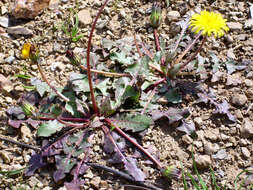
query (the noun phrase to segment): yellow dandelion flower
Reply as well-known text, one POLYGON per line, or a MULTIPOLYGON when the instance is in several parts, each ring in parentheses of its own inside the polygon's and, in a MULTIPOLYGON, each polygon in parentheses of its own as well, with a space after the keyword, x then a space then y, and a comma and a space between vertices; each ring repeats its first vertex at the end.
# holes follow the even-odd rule
POLYGON ((23 46, 21 53, 22 53, 22 57, 25 59, 29 58, 30 56, 31 44, 29 43, 25 43, 23 46))
POLYGON ((220 37, 224 35, 224 30, 226 33, 229 29, 226 24, 226 19, 223 19, 221 14, 219 13, 205 11, 201 11, 200 14, 195 13, 197 14, 192 15, 190 22, 190 26, 192 27, 192 31, 196 32, 194 33, 200 33, 198 32, 202 31, 202 35, 205 35, 209 36, 213 33, 216 39, 217 36, 220 37))

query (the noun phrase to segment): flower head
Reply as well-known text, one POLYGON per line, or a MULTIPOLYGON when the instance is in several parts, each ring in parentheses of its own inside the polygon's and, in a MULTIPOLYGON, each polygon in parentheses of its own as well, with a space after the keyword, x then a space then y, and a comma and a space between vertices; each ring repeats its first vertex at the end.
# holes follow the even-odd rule
POLYGON ((21 53, 22 53, 22 57, 25 59, 29 58, 30 57, 30 53, 31 45, 30 43, 25 43, 23 46, 21 53))
POLYGON ((161 5, 158 3, 154 3, 152 7, 151 13, 150 20, 151 25, 155 28, 159 27, 159 26, 161 22, 161 5))
POLYGON ((200 14, 195 13, 197 14, 192 15, 190 22, 190 26, 192 27, 192 31, 196 32, 194 33, 200 33, 198 32, 202 31, 202 35, 205 35, 209 36, 213 33, 216 39, 217 36, 220 37, 224 35, 224 30, 226 33, 229 29, 226 24, 226 19, 223 19, 221 14, 219 13, 205 11, 201 11, 200 14))

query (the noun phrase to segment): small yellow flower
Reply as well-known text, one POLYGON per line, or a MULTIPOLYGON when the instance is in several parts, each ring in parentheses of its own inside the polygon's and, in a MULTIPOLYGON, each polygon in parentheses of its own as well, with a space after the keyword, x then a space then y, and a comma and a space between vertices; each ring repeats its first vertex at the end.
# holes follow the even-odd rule
POLYGON ((25 60, 26 59, 30 57, 30 53, 31 45, 30 43, 25 43, 23 46, 21 53, 22 51, 22 56, 25 60))
POLYGON ((216 39, 217 36, 220 37, 224 35, 224 30, 226 33, 229 29, 226 24, 226 19, 223 19, 221 14, 219 13, 205 11, 201 11, 200 14, 195 13, 197 14, 192 15, 190 22, 190 26, 192 27, 192 31, 196 32, 194 33, 200 33, 198 32, 202 31, 202 35, 205 35, 209 36, 213 33, 216 39))

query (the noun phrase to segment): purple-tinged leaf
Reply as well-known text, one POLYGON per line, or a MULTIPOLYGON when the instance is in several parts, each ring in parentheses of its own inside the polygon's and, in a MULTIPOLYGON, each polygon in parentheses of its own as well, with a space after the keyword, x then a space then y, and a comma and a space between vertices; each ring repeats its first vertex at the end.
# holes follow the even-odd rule
POLYGON ((195 130, 195 126, 194 122, 191 121, 189 122, 182 121, 182 124, 176 129, 189 135, 190 135, 194 134, 196 129, 195 130))
MULTIPOLYGON (((118 135, 117 133, 113 132, 112 131, 111 136, 112 136, 120 151, 124 151, 124 150, 126 147, 126 143, 125 139, 118 135)), ((114 145, 108 136, 105 136, 104 145, 104 151, 108 154, 110 154, 114 152, 115 147, 114 145)))
POLYGON ((34 105, 38 103, 39 103, 40 99, 38 92, 34 91, 30 91, 32 92, 28 92, 21 96, 23 97, 19 98, 18 102, 23 103, 23 102, 27 102, 33 105, 34 105))
POLYGON ((229 105, 227 101, 225 100, 220 104, 216 103, 215 105, 216 109, 215 113, 222 114, 226 115, 230 121, 235 122, 236 122, 236 120, 235 116, 232 115, 229 111, 229 105))
POLYGON ((22 123, 24 123, 24 120, 13 120, 9 119, 8 121, 8 125, 9 125, 15 128, 19 128, 22 123))
MULTIPOLYGON (((84 175, 82 174, 86 173, 86 171, 91 167, 86 164, 84 162, 81 167, 78 169, 78 164, 76 167, 75 165, 75 168, 71 170, 71 174, 74 175, 76 174, 77 170, 78 170, 78 175, 84 175)), ((87 162, 87 159, 86 160, 87 162)))
POLYGON ((170 107, 167 111, 163 111, 157 110, 151 112, 152 119, 155 121, 163 118, 167 118, 169 120, 169 124, 171 124, 175 122, 179 121, 188 116, 190 113, 188 109, 178 109, 170 107))
POLYGON ((60 181, 60 180, 65 178, 66 175, 65 174, 64 169, 59 169, 57 170, 53 173, 54 182, 55 181, 56 182, 60 181))
POLYGON ((29 162, 29 167, 26 171, 26 175, 25 173, 26 176, 30 176, 34 175, 35 170, 36 170, 45 166, 47 164, 43 162, 43 158, 41 154, 36 154, 38 153, 34 154, 33 154, 30 159, 29 162))
POLYGON ((20 120, 25 118, 25 115, 21 107, 17 106, 13 106, 9 108, 8 108, 6 112, 8 115, 13 117, 14 118, 20 119, 20 120))
POLYGON ((53 177, 55 182, 57 182, 65 177, 65 173, 69 173, 70 171, 76 163, 76 160, 68 158, 62 157, 58 155, 55 156, 56 166, 57 170, 54 172, 53 177))
POLYGON ((125 158, 123 154, 118 151, 116 151, 111 157, 108 161, 109 163, 114 164, 119 164, 124 163, 125 158))
POLYGON ((83 180, 75 179, 77 180, 72 180, 72 181, 68 183, 69 182, 65 182, 64 184, 67 189, 68 190, 80 190, 81 189, 81 185, 82 185, 86 182, 83 180))
POLYGON ((136 159, 127 157, 124 163, 125 165, 125 170, 137 181, 144 181, 145 177, 145 174, 141 171, 142 170, 138 168, 136 164, 136 159))
POLYGON ((32 126, 32 127, 37 128, 38 126, 41 122, 41 121, 30 119, 32 118, 29 118, 25 121, 32 126))

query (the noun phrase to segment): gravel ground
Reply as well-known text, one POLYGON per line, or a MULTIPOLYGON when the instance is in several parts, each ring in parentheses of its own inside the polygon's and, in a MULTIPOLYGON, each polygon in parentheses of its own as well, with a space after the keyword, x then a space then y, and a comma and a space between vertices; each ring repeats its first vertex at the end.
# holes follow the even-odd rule
MULTIPOLYGON (((149 129, 143 139, 143 146, 148 147, 152 146, 155 152, 159 152, 160 161, 165 165, 174 165, 180 168, 180 162, 190 171, 192 166, 191 151, 193 142, 195 152, 196 162, 202 176, 206 181, 210 181, 209 165, 214 169, 219 184, 227 184, 228 189, 234 189, 233 181, 241 171, 253 165, 253 147, 252 143, 253 137, 253 59, 253 4, 249 1, 237 1, 233 0, 219 1, 202 0, 198 1, 188 0, 190 1, 171 1, 169 7, 163 9, 163 21, 157 32, 164 37, 166 42, 170 42, 171 38, 180 32, 180 28, 176 23, 192 11, 203 10, 210 10, 219 11, 227 20, 230 30, 225 36, 218 40, 210 38, 204 48, 202 56, 210 56, 210 52, 214 53, 222 62, 231 59, 246 67, 229 74, 224 68, 218 80, 212 78, 212 71, 208 69, 208 78, 203 80, 198 76, 179 76, 180 80, 185 81, 200 82, 205 89, 211 88, 220 101, 226 100, 229 105, 230 113, 236 117, 236 123, 229 123, 224 116, 214 115, 215 110, 213 106, 208 104, 197 104, 195 96, 187 95, 183 98, 183 102, 172 106, 190 109, 191 113, 187 120, 193 121, 196 127, 197 139, 193 140, 190 136, 179 131, 175 130, 175 126, 169 126, 164 122, 160 122, 149 129)), ((36 146, 36 130, 24 124, 19 130, 8 127, 5 120, 6 114, 6 108, 16 103, 20 95, 26 90, 23 85, 30 85, 29 80, 17 78, 16 74, 27 74, 33 76, 38 76, 37 66, 31 65, 21 58, 20 51, 24 42, 28 40, 37 44, 43 59, 42 66, 48 78, 61 85, 65 85, 70 72, 80 70, 72 65, 66 55, 66 51, 68 47, 72 48, 77 54, 85 50, 92 21, 102 3, 100 0, 52 0, 49 7, 41 14, 30 20, 16 19, 9 17, 12 0, 2 0, 0 4, 1 8, 0 25, 0 72, 1 76, 0 113, 2 120, 0 124, 0 135, 9 137, 14 140, 36 146), (69 43, 66 37, 61 30, 53 31, 69 18, 71 9, 77 12, 80 20, 80 32, 85 36, 76 43, 69 43), (16 33, 12 26, 20 27, 16 33)), ((115 40, 130 36, 131 38, 136 32, 150 47, 154 47, 153 30, 149 24, 149 9, 154 1, 128 0, 110 2, 99 19, 93 40, 93 45, 99 46, 102 38, 115 40)), ((45 168, 32 177, 18 176, 14 178, 0 178, 0 189, 17 189, 21 186, 31 190, 37 183, 37 189, 49 190, 54 189, 65 189, 62 183, 56 185, 52 179, 52 172, 51 168, 45 168)), ((33 151, 11 144, 0 141, 0 170, 11 170, 26 167, 33 151)), ((85 181, 84 189, 123 189, 122 185, 126 182, 113 176, 91 169, 84 175, 85 181)), ((183 189, 183 184, 181 180, 172 180, 172 184, 166 184, 152 165, 146 164, 144 159, 140 159, 139 164, 149 180, 164 184, 163 189, 183 189)), ((101 164, 106 164, 103 156, 100 140, 103 133, 98 133, 94 139, 94 144, 91 159, 101 164)), ((165 102, 164 110, 170 105, 165 102)))

